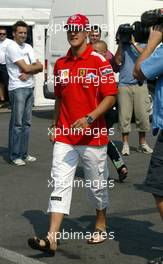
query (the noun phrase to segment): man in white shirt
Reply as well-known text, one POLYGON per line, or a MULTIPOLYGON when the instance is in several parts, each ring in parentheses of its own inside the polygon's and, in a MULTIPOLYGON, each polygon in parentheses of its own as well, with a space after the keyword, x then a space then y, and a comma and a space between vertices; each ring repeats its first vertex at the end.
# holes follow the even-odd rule
POLYGON ((13 34, 14 40, 7 46, 6 51, 6 64, 9 76, 9 86, 8 84, 9 97, 11 105, 11 118, 9 128, 9 157, 12 163, 19 166, 24 165, 29 161, 34 161, 37 159, 28 154, 28 149, 29 133, 31 124, 32 114, 32 109, 34 96, 33 95, 34 84, 33 75, 43 70, 43 66, 39 61, 35 59, 33 49, 30 44, 25 43, 27 37, 28 29, 28 25, 23 21, 17 21, 13 26, 13 34))
POLYGON ((0 100, 3 104, 1 105, 0 106, 2 106, 5 104, 3 102, 7 99, 7 95, 8 79, 8 75, 6 67, 5 54, 7 45, 9 44, 11 40, 7 38, 7 32, 5 27, 1 26, 0 27, 0 100))

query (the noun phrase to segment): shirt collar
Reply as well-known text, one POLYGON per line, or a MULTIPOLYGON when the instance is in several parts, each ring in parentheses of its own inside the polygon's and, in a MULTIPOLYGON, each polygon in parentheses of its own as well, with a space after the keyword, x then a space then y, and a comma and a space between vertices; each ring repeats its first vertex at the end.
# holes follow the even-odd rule
POLYGON ((85 51, 78 57, 77 58, 72 55, 71 47, 70 49, 69 49, 66 56, 66 60, 72 59, 73 60, 81 58, 82 59, 87 59, 93 50, 92 46, 89 44, 87 44, 87 47, 85 51))

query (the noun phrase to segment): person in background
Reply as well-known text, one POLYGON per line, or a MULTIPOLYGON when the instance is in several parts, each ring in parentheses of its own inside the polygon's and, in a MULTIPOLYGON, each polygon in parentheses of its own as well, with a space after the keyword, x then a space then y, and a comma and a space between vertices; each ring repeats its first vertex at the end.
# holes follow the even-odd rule
POLYGON ((119 40, 119 44, 115 56, 115 61, 120 67, 119 73, 118 96, 118 112, 119 128, 122 134, 122 139, 123 143, 122 154, 127 156, 130 155, 129 139, 129 134, 131 131, 131 121, 134 110, 135 122, 138 130, 139 138, 139 142, 138 151, 147 154, 151 154, 153 151, 147 143, 146 140, 146 134, 150 129, 149 115, 150 103, 149 95, 147 85, 139 82, 138 80, 134 79, 133 75, 133 71, 136 60, 139 55, 143 50, 144 45, 135 42, 133 37, 130 42, 124 43, 119 40))
MULTIPOLYGON (((153 134, 155 137, 159 133, 157 140, 151 159, 147 175, 144 184, 144 190, 148 192, 152 193, 154 198, 161 217, 163 221, 163 42, 162 44, 163 38, 163 24, 150 29, 150 34, 147 45, 140 56, 136 62, 134 70, 134 77, 140 81, 147 79, 152 80, 156 80, 155 96, 154 100, 153 113, 153 119, 152 124, 153 130, 153 134)), ((148 261, 148 264, 163 264, 163 256, 158 257, 158 258, 148 261)))
MULTIPOLYGON (((89 33, 89 40, 90 44, 94 44, 97 41, 101 40, 101 32, 102 34, 101 28, 97 25, 93 25, 92 24, 91 29, 89 33)), ((117 73, 119 70, 119 65, 116 64, 114 56, 110 50, 109 51, 107 46, 107 49, 105 53, 105 57, 109 62, 111 65, 113 69, 113 71, 117 73)))
POLYGON ((9 158, 12 164, 19 166, 26 165, 26 162, 32 162, 36 160, 36 158, 28 154, 29 133, 30 131, 32 116, 32 109, 34 98, 33 92, 34 88, 34 84, 33 75, 43 70, 43 66, 39 61, 35 59, 34 52, 32 46, 26 43, 25 42, 27 38, 28 30, 28 25, 23 21, 17 21, 13 26, 13 34, 14 40, 7 46, 6 51, 6 63, 7 69, 9 76, 9 83, 8 87, 10 104, 11 104, 11 117, 9 127, 9 158))
POLYGON ((7 44, 8 46, 11 42, 11 40, 7 38, 7 32, 5 27, 1 26, 0 27, 0 107, 2 107, 6 106, 5 100, 6 102, 8 99, 8 73, 6 67, 6 60, 5 57, 7 44))
POLYGON ((101 28, 97 25, 92 25, 90 29, 89 36, 89 40, 90 44, 94 44, 96 41, 101 39, 101 28))
MULTIPOLYGON (((112 140, 110 140, 107 146, 107 153, 109 157, 112 161, 116 169, 119 176, 119 181, 121 182, 127 177, 128 171, 127 167, 124 162, 120 153, 115 145, 112 140)), ((95 51, 100 54, 106 58, 107 50, 108 50, 106 41, 100 40, 95 40, 97 41, 92 44, 94 51, 95 51)), ((108 132, 110 127, 112 127, 114 123, 112 122, 113 118, 112 117, 112 113, 110 109, 109 111, 105 113, 105 116, 108 132)))

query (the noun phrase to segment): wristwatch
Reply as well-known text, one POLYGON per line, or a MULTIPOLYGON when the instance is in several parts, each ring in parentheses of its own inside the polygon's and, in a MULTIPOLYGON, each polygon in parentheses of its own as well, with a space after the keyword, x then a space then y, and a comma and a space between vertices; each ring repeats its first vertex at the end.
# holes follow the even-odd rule
POLYGON ((94 121, 93 117, 92 117, 88 115, 85 116, 88 124, 91 125, 94 121))

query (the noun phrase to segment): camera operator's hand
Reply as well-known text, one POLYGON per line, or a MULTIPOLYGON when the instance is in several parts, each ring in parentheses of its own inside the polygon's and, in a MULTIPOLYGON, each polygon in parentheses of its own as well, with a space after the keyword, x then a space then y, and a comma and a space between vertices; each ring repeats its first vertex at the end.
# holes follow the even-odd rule
POLYGON ((120 41, 118 44, 118 47, 114 57, 114 60, 117 65, 121 65, 122 59, 122 54, 121 56, 122 50, 122 44, 120 41))
POLYGON ((160 44, 162 40, 163 34, 160 30, 161 30, 161 27, 158 27, 161 25, 156 25, 158 26, 152 27, 150 29, 150 33, 147 45, 147 48, 152 51, 150 52, 152 53, 156 47, 160 44))
POLYGON ((162 24, 156 25, 153 27, 153 29, 159 31, 163 33, 163 22, 162 24))
POLYGON ((136 44, 137 43, 133 35, 131 35, 131 42, 132 44, 136 44))

